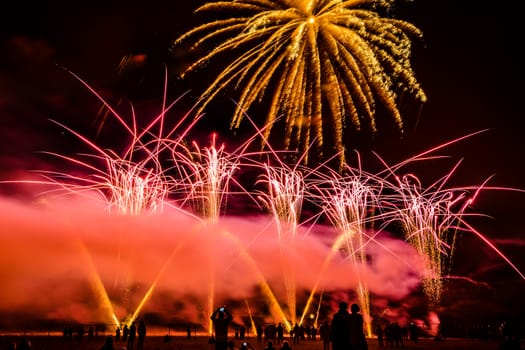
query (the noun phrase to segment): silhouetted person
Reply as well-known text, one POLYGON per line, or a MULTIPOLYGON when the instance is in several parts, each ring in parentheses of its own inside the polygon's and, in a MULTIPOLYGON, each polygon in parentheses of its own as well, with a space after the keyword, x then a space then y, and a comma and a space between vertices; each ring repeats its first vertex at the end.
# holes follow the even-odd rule
POLYGON ((263 349, 266 350, 275 350, 275 346, 274 348, 273 343, 271 340, 268 340, 265 348, 263 349))
POLYGON ((216 343, 214 335, 212 334, 208 340, 208 350, 214 350, 215 348, 215 343, 216 343))
POLYGON ((301 338, 301 327, 296 323, 293 328, 293 337, 292 337, 294 345, 295 344, 299 344, 299 342, 301 338))
POLYGON ((256 327, 256 331, 257 341, 259 344, 262 343, 263 339, 263 334, 264 330, 262 326, 259 323, 256 327))
POLYGON ((505 337, 504 338, 500 345, 499 349, 502 350, 521 350, 522 348, 518 337, 514 335, 510 335, 505 337))
POLYGON ((111 336, 107 336, 103 345, 100 349, 101 350, 114 350, 113 339, 111 336))
POLYGON ((375 330, 376 336, 377 334, 378 344, 381 347, 385 346, 384 345, 384 331, 381 325, 382 324, 378 324, 375 330))
POLYGON ((277 336, 277 343, 280 344, 284 341, 284 328, 282 324, 283 323, 278 323, 276 330, 277 336))
POLYGON ((318 329, 316 327, 312 326, 310 330, 310 336, 311 340, 316 341, 316 337, 318 333, 318 329))
POLYGON ((280 350, 292 350, 292 348, 290 344, 287 340, 284 340, 281 345, 280 348, 280 350))
POLYGON ((387 346, 399 348, 404 346, 401 327, 396 321, 392 322, 387 326, 385 330, 386 340, 387 346))
POLYGON ((16 347, 17 350, 31 350, 32 348, 30 341, 25 337, 23 338, 22 338, 18 345, 16 347))
POLYGON ((275 343, 277 339, 276 340, 277 336, 276 326, 273 324, 269 324, 271 325, 266 326, 264 330, 264 340, 266 343, 269 339, 270 340, 275 343))
POLYGON ((215 310, 210 317, 213 323, 214 330, 215 336, 215 350, 227 350, 228 344, 228 329, 229 325, 233 318, 232 317, 228 310, 223 307, 220 307, 215 310))
POLYGON ((332 350, 350 350, 350 315, 348 311, 348 304, 345 302, 339 302, 339 309, 333 316, 332 321, 330 327, 330 340, 332 344, 332 350))
POLYGON ((134 346, 135 336, 136 338, 137 329, 134 321, 129 328, 129 333, 128 337, 127 350, 133 350, 134 346))
POLYGON ((137 339, 137 348, 138 350, 142 350, 144 347, 144 342, 146 335, 147 331, 145 321, 143 320, 141 320, 137 329, 138 338, 137 339))
POLYGON ((239 327, 239 338, 240 340, 244 340, 246 336, 246 327, 242 325, 242 326, 239 327))
POLYGON ((409 334, 410 340, 414 342, 415 343, 417 343, 419 338, 419 332, 418 328, 416 324, 412 322, 409 326, 409 334))
POLYGON ((249 342, 243 341, 245 342, 242 342, 239 348, 239 350, 255 350, 255 349, 249 342))
POLYGON ((362 315, 359 313, 360 309, 358 304, 352 304, 351 309, 349 329, 350 337, 350 350, 365 350, 368 348, 366 338, 364 332, 364 321, 362 315))
POLYGON ((129 333, 129 328, 127 324, 126 324, 123 329, 123 335, 122 339, 125 343, 127 341, 129 333))
POLYGON ((78 340, 79 342, 82 341, 85 331, 83 325, 79 325, 77 331, 78 340))
POLYGON ((508 321, 504 321, 501 327, 501 334, 503 338, 499 348, 501 350, 520 350, 522 349, 518 335, 514 325, 508 321))
POLYGON ((328 321, 324 321, 321 325, 319 331, 320 337, 323 343, 323 350, 330 350, 330 336, 331 332, 330 325, 328 321))
POLYGON ((117 326, 115 333, 115 340, 118 341, 120 340, 121 330, 119 326, 117 326))
POLYGON ((191 340, 191 326, 188 325, 187 328, 187 339, 190 340, 191 340))

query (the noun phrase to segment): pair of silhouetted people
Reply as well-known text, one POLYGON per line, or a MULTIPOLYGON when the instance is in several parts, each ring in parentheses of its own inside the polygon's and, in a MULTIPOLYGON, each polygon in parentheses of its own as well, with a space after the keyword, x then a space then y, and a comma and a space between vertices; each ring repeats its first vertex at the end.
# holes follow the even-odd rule
POLYGON ((330 328, 330 339, 332 343, 332 350, 366 350, 368 347, 364 333, 363 325, 364 323, 362 315, 359 313, 360 309, 357 304, 351 304, 351 313, 348 312, 348 304, 342 301, 339 305, 339 309, 333 316, 330 328))

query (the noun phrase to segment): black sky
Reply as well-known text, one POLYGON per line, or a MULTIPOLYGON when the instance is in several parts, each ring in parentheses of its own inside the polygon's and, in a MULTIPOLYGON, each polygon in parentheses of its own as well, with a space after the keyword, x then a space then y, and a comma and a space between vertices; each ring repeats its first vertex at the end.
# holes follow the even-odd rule
MULTIPOLYGON (((25 6, 13 3, 11 10, 3 10, 0 19, 0 176, 5 177, 14 170, 33 168, 39 157, 33 152, 63 146, 69 141, 57 129, 49 125, 48 117, 83 127, 90 127, 97 109, 96 99, 57 65, 63 66, 78 74, 99 90, 110 95, 117 91, 149 106, 157 106, 160 100, 163 63, 173 59, 169 54, 170 41, 197 23, 191 11, 204 1, 179 2, 143 1, 132 4, 108 4, 92 2, 83 6, 51 4, 25 6), (116 70, 121 58, 130 53, 148 55, 147 68, 141 71, 143 80, 140 84, 133 75, 127 87, 118 82, 116 70)), ((504 6, 472 0, 415 0, 397 6, 395 15, 414 24, 424 32, 424 43, 414 43, 414 70, 428 97, 416 126, 406 131, 404 139, 382 138, 378 135, 374 149, 389 162, 396 162, 452 139, 483 129, 491 130, 439 152, 451 156, 453 160, 464 159, 455 181, 460 185, 480 185, 487 177, 494 176, 490 183, 494 186, 525 188, 523 121, 523 57, 520 53, 523 33, 518 5, 507 2, 504 6)), ((525 194, 502 191, 483 194, 476 210, 493 217, 478 220, 482 230, 524 271, 522 216, 525 194)), ((523 291, 525 283, 515 272, 507 268, 478 239, 466 237, 459 248, 457 273, 477 279, 497 278, 489 294, 491 302, 513 298, 509 290, 523 291), (479 265, 499 265, 497 272, 479 272, 479 265)), ((431 175, 440 175, 448 166, 425 169, 431 175)), ((180 86, 174 85, 175 95, 184 92, 180 86)))

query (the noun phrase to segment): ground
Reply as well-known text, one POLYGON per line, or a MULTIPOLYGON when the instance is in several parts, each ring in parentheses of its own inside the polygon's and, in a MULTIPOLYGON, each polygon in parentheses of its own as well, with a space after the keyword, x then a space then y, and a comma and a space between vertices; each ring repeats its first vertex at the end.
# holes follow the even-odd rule
MULTIPOLYGON (((29 336, 32 346, 32 350, 99 350, 104 342, 104 336, 100 335, 90 340, 86 338, 80 342, 77 340, 67 341, 58 336, 29 336)), ((448 339, 441 341, 435 341, 432 339, 422 339, 417 343, 407 342, 403 348, 413 350, 419 349, 432 350, 496 350, 500 348, 498 342, 483 342, 466 339, 448 339)), ((208 344, 207 337, 199 337, 189 340, 182 336, 173 336, 167 342, 163 336, 152 336, 145 339, 144 350, 213 350, 213 346, 208 344)), ((303 341, 299 344, 292 344, 293 350, 322 350, 323 346, 321 341, 303 341)), ((9 349, 9 344, 14 342, 18 343, 22 336, 4 335, 0 337, 0 349, 9 349)), ((377 343, 377 339, 368 339, 369 350, 386 349, 391 349, 387 347, 380 348, 377 343)), ((251 338, 247 340, 254 346, 255 350, 261 350, 264 348, 263 344, 257 344, 257 340, 251 338)), ((120 350, 126 345, 121 341, 115 343, 115 350, 120 350)), ((234 339, 236 350, 240 344, 240 340, 234 339)))

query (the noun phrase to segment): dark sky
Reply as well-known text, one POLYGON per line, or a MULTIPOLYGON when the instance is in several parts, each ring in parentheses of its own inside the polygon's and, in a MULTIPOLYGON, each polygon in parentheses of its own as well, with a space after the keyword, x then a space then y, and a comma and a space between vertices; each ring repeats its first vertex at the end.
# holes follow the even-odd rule
MULTIPOLYGON (((137 4, 110 5, 91 2, 87 5, 32 5, 28 7, 13 3, 14 8, 0 14, 0 176, 5 176, 15 170, 34 168, 39 158, 35 151, 65 147, 69 139, 49 123, 48 118, 58 119, 76 127, 93 127, 93 116, 98 108, 97 101, 84 87, 56 65, 61 65, 78 74, 98 90, 108 95, 124 95, 147 107, 158 106, 162 92, 163 62, 174 62, 168 51, 171 40, 195 24, 192 12, 203 1, 183 1, 191 5, 179 5, 179 1, 150 1, 137 4), (117 67, 121 58, 130 53, 147 55, 146 68, 129 77, 125 84, 118 80, 117 67)), ((425 168, 425 174, 438 176, 460 158, 463 162, 454 181, 463 186, 480 184, 492 175, 491 186, 525 188, 522 127, 523 111, 521 100, 524 96, 521 45, 523 32, 517 3, 507 3, 503 6, 470 0, 417 0, 397 6, 395 16, 413 23, 424 32, 424 43, 414 43, 413 68, 428 97, 428 103, 424 105, 417 125, 406 131, 404 139, 378 138, 374 149, 389 162, 396 162, 458 137, 484 129, 490 130, 439 152, 452 157, 452 162, 425 168)), ((522 216, 525 194, 508 191, 491 191, 481 195, 475 210, 493 217, 475 220, 484 234, 491 239, 524 271, 522 216)), ((476 238, 467 236, 458 248, 457 274, 482 281, 498 276, 491 291, 484 291, 491 303, 512 299, 509 290, 523 291, 525 282, 476 238)), ((183 93, 182 87, 174 84, 175 95, 183 93)), ((475 286, 461 287, 469 294, 475 286)))

